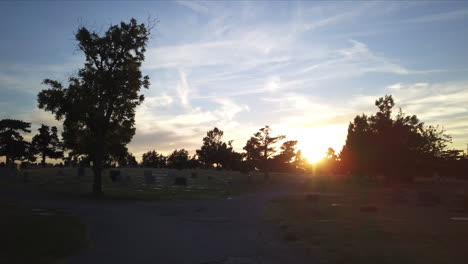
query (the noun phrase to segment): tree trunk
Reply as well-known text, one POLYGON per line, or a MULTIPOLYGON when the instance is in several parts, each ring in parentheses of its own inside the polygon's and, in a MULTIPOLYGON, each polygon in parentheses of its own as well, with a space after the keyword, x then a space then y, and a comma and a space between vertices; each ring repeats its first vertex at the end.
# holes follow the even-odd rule
POLYGON ((268 167, 268 145, 265 141, 264 157, 263 166, 264 179, 267 180, 269 178, 268 167))
POLYGON ((6 160, 5 158, 5 163, 6 167, 10 167, 11 166, 13 162, 12 162, 10 157, 7 155, 5 156, 6 160))
POLYGON ((102 179, 101 175, 102 171, 102 167, 100 166, 96 166, 93 164, 94 179, 93 188, 93 194, 96 196, 101 196, 102 194, 102 179))
POLYGON ((93 185, 93 194, 96 196, 101 196, 102 194, 102 167, 104 156, 104 148, 103 144, 98 144, 97 148, 96 149, 96 153, 95 158, 93 162, 94 182, 93 185))
POLYGON ((45 168, 45 160, 46 158, 44 154, 42 154, 42 159, 41 163, 43 168, 45 168))

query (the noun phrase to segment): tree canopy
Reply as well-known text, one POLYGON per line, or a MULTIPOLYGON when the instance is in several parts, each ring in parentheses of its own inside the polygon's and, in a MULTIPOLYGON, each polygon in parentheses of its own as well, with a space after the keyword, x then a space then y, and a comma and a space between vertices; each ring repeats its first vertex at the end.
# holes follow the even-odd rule
POLYGON ((35 135, 32 139, 32 145, 36 153, 41 156, 41 163, 44 168, 45 166, 47 156, 48 157, 54 159, 58 159, 63 157, 62 145, 58 137, 58 132, 57 127, 54 126, 50 127, 42 124, 40 128, 38 129, 39 133, 35 135))
POLYGON ((387 95, 378 99, 375 103, 379 110, 378 112, 371 116, 361 115, 356 116, 353 122, 349 124, 346 142, 340 154, 341 161, 346 169, 356 174, 369 174, 384 173, 395 178, 395 177, 404 178, 409 175, 414 175, 416 170, 427 167, 427 161, 441 156, 451 139, 443 130, 436 126, 426 125, 422 122, 414 115, 410 116, 403 113, 401 108, 396 115, 392 116, 393 108, 395 104, 391 95, 387 95))
POLYGON ((6 164, 10 166, 17 160, 31 160, 35 160, 31 146, 28 142, 24 140, 22 134, 30 133, 31 124, 20 120, 4 119, 0 121, 0 156, 5 156, 6 160, 6 164))
POLYGON ((76 33, 75 38, 78 42, 78 47, 85 55, 85 66, 79 70, 76 76, 70 77, 66 87, 56 80, 45 79, 43 83, 50 87, 38 93, 38 104, 39 108, 52 112, 58 120, 63 120, 63 138, 65 147, 72 150, 75 154, 87 156, 92 162, 95 177, 93 191, 97 194, 102 193, 101 180, 101 171, 104 162, 115 149, 119 150, 130 142, 135 132, 135 108, 144 101, 144 96, 139 93, 142 87, 147 89, 150 85, 148 76, 143 76, 140 69, 143 61, 149 34, 149 30, 145 24, 138 24, 135 19, 131 19, 129 23, 122 22, 118 25, 113 25, 102 35, 81 26, 76 33))
POLYGON ((179 169, 183 169, 188 167, 189 163, 189 154, 187 150, 183 149, 178 150, 176 149, 168 156, 167 161, 167 166, 170 168, 179 169))
POLYGON ((274 136, 271 135, 271 129, 269 126, 265 126, 255 133, 247 142, 243 149, 246 151, 246 157, 248 162, 254 167, 259 169, 264 172, 265 177, 268 177, 269 165, 269 159, 276 153, 276 149, 273 145, 286 137, 284 135, 274 136))
POLYGON ((272 167, 279 171, 289 171, 295 167, 294 163, 297 153, 296 147, 297 143, 298 142, 294 140, 284 141, 283 143, 280 147, 281 152, 273 157, 272 162, 272 167))
POLYGON ((212 130, 208 131, 206 137, 203 138, 203 144, 200 149, 196 150, 199 161, 205 165, 205 167, 212 167, 215 163, 216 167, 229 168, 233 166, 233 163, 237 162, 240 159, 239 154, 234 152, 232 145, 232 141, 224 142, 223 143, 222 139, 224 132, 216 127, 212 130))
POLYGON ((162 154, 159 153, 154 150, 146 152, 142 156, 142 163, 141 161, 142 166, 146 167, 157 168, 165 168, 166 166, 166 162, 167 158, 162 154))

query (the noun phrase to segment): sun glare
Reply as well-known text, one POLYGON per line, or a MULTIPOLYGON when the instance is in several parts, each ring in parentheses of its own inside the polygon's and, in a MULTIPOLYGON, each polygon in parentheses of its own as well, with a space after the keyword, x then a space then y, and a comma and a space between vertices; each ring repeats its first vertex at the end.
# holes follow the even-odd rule
POLYGON ((299 128, 289 129, 285 134, 298 141, 297 148, 301 150, 303 157, 307 159, 311 163, 315 163, 319 161, 324 158, 329 147, 333 147, 336 152, 339 152, 341 148, 344 141, 343 133, 347 130, 341 126, 332 126, 301 127, 299 128))
POLYGON ((312 149, 306 149, 308 150, 303 150, 302 155, 306 158, 308 162, 312 164, 317 162, 321 160, 324 156, 324 153, 316 151, 307 151, 312 149))

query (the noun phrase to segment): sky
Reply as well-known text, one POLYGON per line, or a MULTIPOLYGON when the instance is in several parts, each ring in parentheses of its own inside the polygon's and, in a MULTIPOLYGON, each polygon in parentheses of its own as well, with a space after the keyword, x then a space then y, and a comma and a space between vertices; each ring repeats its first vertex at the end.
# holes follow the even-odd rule
POLYGON ((274 135, 283 134, 290 140, 299 140, 298 146, 310 160, 316 160, 332 146, 338 153, 345 141, 349 122, 358 114, 376 113, 375 100, 387 94, 393 95, 397 105, 407 114, 416 114, 424 123, 441 125, 454 140, 450 148, 466 149, 468 141, 468 2, 378 1, 313 2, 309 1, 157 1, 1 1, 0 9, 0 119, 11 118, 31 122, 33 133, 42 124, 62 126, 52 115, 37 108, 37 93, 43 89, 42 80, 48 78, 65 82, 83 65, 84 57, 72 35, 80 25, 103 33, 110 25, 134 18, 143 23, 150 17, 160 21, 152 31, 142 72, 150 77, 151 87, 143 92, 146 98, 136 111, 136 134, 128 148, 139 160, 144 152, 154 149, 165 154, 183 147, 193 154, 201 145, 203 136, 215 126, 224 131, 224 140, 233 140, 234 149, 241 150, 250 136, 265 125, 270 125, 274 135))

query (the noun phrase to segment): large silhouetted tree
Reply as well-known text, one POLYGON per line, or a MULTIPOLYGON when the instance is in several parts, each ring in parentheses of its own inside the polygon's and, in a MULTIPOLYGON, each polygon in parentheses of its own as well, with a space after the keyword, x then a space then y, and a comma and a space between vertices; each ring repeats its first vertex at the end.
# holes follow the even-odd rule
POLYGON ((200 149, 196 150, 199 159, 205 166, 210 167, 215 163, 218 167, 221 162, 221 157, 220 153, 224 145, 224 149, 228 146, 223 141, 222 143, 223 131, 216 127, 212 130, 208 131, 206 137, 203 138, 203 144, 200 149))
POLYGON ((37 154, 41 155, 41 163, 44 168, 46 163, 46 158, 58 159, 63 157, 62 145, 59 139, 57 127, 53 126, 51 127, 44 125, 40 125, 42 126, 38 129, 39 133, 35 135, 32 139, 32 145, 37 154))
POLYGON ((356 174, 367 174, 384 173, 393 178, 407 178, 416 173, 416 170, 423 169, 429 166, 430 161, 441 156, 451 139, 443 130, 436 126, 428 126, 421 122, 415 115, 409 116, 405 115, 400 109, 396 115, 392 116, 392 111, 395 104, 392 96, 387 96, 377 99, 375 103, 379 110, 376 114, 369 116, 364 115, 356 116, 353 122, 349 124, 346 142, 340 154, 340 159, 344 167, 348 170, 356 174))
POLYGON ((269 126, 265 126, 255 133, 253 137, 248 140, 244 149, 247 153, 247 161, 251 162, 255 167, 260 169, 264 174, 265 178, 268 178, 269 166, 269 159, 276 153, 276 149, 273 145, 286 137, 282 135, 276 136, 271 136, 271 129, 269 126))
POLYGON ((30 129, 31 124, 20 120, 4 119, 0 121, 0 156, 5 156, 6 161, 6 165, 11 166, 14 164, 15 160, 33 160, 33 155, 30 144, 23 138, 22 134, 31 132, 30 129))
POLYGON ((131 153, 127 151, 127 153, 123 156, 118 158, 117 162, 120 167, 128 166, 133 167, 137 167, 138 165, 138 163, 135 156, 131 153))
POLYGON ((187 150, 183 149, 178 150, 176 149, 168 156, 167 161, 167 166, 170 168, 179 169, 183 169, 188 168, 189 164, 189 154, 187 150))
POLYGON ((200 149, 196 151, 199 161, 203 163, 207 167, 212 167, 214 163, 218 167, 229 168, 238 158, 239 154, 234 152, 232 145, 232 141, 224 142, 223 143, 222 139, 224 132, 216 127, 214 129, 207 132, 207 136, 203 138, 203 144, 200 149))
POLYGON ((302 155, 302 151, 300 150, 299 149, 296 153, 292 162, 293 165, 296 170, 303 171, 307 170, 310 165, 310 164, 302 155))
POLYGON ((91 161, 94 173, 93 192, 98 195, 102 193, 101 173, 103 165, 113 149, 120 149, 115 146, 124 146, 130 142, 135 132, 135 109, 145 98, 139 93, 142 87, 149 88, 149 76, 142 76, 140 69, 143 61, 149 34, 149 30, 145 24, 138 24, 134 18, 128 23, 122 22, 118 25, 113 25, 101 35, 84 27, 79 28, 75 35, 79 48, 85 55, 85 63, 83 68, 79 69, 77 76, 69 77, 69 85, 65 87, 57 81, 46 79, 43 83, 51 87, 42 91, 38 94, 38 104, 39 108, 52 112, 58 120, 64 120, 63 126, 64 130, 63 135, 65 147, 71 150, 78 155, 87 155, 91 161))
POLYGON ((141 163, 143 167, 160 168, 165 168, 166 166, 166 162, 167 158, 162 154, 159 153, 154 150, 153 151, 149 151, 143 154, 142 157, 142 163, 141 163))
POLYGON ((295 157, 297 153, 296 149, 297 141, 293 140, 288 140, 290 141, 286 141, 280 146, 281 151, 278 155, 274 156, 272 162, 272 166, 277 170, 282 171, 286 171, 290 170, 294 168, 293 162, 295 157))

